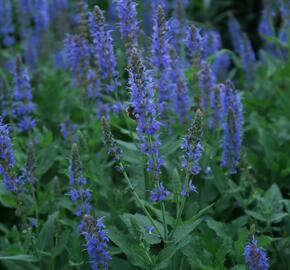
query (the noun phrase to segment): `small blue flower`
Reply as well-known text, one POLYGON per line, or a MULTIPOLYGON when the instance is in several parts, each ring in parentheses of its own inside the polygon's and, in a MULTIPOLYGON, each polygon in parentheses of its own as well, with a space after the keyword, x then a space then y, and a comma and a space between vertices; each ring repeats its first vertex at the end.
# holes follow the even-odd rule
POLYGON ((159 187, 156 188, 150 192, 150 196, 152 201, 155 202, 160 202, 165 200, 167 196, 171 194, 163 185, 162 181, 159 186, 159 187))
POLYGON ((152 225, 149 225, 146 227, 148 234, 152 234, 155 229, 152 225))
POLYGON ((189 196, 189 192, 193 193, 197 193, 197 189, 195 185, 193 183, 191 179, 188 184, 188 190, 185 185, 184 185, 180 194, 180 195, 186 197, 184 196, 189 196))

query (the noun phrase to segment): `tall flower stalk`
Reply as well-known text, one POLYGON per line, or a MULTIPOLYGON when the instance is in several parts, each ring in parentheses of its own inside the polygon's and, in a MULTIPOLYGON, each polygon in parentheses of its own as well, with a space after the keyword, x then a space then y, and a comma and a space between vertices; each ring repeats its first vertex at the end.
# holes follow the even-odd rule
POLYGON ((189 116, 189 112, 191 104, 191 100, 190 100, 187 82, 184 72, 182 68, 181 61, 180 57, 177 54, 176 49, 172 46, 170 49, 170 76, 171 84, 170 88, 172 88, 173 96, 174 108, 176 115, 177 115, 180 122, 183 123, 187 122, 190 118, 189 116))
POLYGON ((159 138, 160 122, 157 121, 157 117, 156 106, 154 102, 154 96, 153 89, 149 74, 146 70, 143 64, 140 56, 136 49, 132 51, 131 65, 129 72, 129 87, 131 94, 131 104, 132 104, 137 123, 137 133, 141 141, 140 148, 142 152, 148 156, 147 166, 147 170, 152 174, 154 178, 158 178, 161 173, 161 166, 163 163, 163 159, 160 155, 158 149, 161 143, 159 138))
POLYGON ((203 124, 203 119, 202 112, 199 108, 195 114, 195 116, 192 124, 188 131, 187 135, 183 139, 181 147, 183 151, 183 155, 181 158, 181 166, 185 173, 185 178, 182 189, 180 193, 182 200, 178 199, 177 215, 173 229, 172 233, 173 235, 180 221, 185 205, 186 198, 190 192, 197 192, 197 189, 193 183, 193 181, 191 178, 197 175, 201 172, 201 167, 200 163, 202 156, 202 146, 203 124))
POLYGON ((18 122, 18 126, 21 131, 28 131, 34 128, 37 123, 33 117, 33 113, 35 109, 35 105, 32 101, 33 96, 32 95, 32 91, 30 81, 30 77, 27 68, 23 66, 19 58, 17 58, 15 70, 13 76, 13 87, 15 100, 14 109, 15 112, 14 115, 18 122))
POLYGON ((75 206, 76 208, 75 214, 79 217, 83 216, 85 214, 90 214, 91 210, 91 202, 90 204, 91 197, 91 193, 89 189, 87 187, 87 180, 83 177, 82 172, 82 167, 80 159, 78 152, 77 145, 73 143, 72 150, 72 154, 69 167, 69 178, 70 188, 71 188, 69 193, 71 200, 75 206))
POLYGON ((228 168, 231 173, 236 173, 236 168, 239 163, 240 159, 240 151, 242 140, 243 110, 241 101, 240 96, 238 91, 234 89, 234 85, 229 81, 227 80, 224 94, 222 98, 222 104, 224 117, 223 140, 222 146, 223 144, 222 160, 221 165, 228 168))
POLYGON ((1 174, 3 178, 3 182, 6 189, 14 193, 15 194, 17 194, 23 191, 24 183, 21 178, 15 176, 12 171, 15 164, 16 163, 10 137, 9 134, 10 128, 6 125, 0 119, 0 174, 1 174))
POLYGON ((0 44, 2 40, 2 42, 5 46, 9 47, 15 43, 14 32, 15 31, 14 26, 12 19, 12 11, 11 0, 0 0, 0 44))
POLYGON ((95 61, 97 61, 100 73, 100 75, 104 81, 106 91, 111 92, 115 90, 119 84, 118 79, 118 75, 116 58, 114 53, 112 39, 110 31, 108 30, 102 10, 97 6, 95 6, 94 13, 89 13, 90 37, 92 41, 93 45, 92 51, 94 52, 95 61))
POLYGON ((84 215, 84 226, 82 230, 82 233, 85 239, 85 246, 90 259, 91 266, 93 270, 108 269, 108 264, 111 258, 107 250, 109 241, 107 234, 108 233, 105 229, 105 224, 104 226, 103 218, 95 219, 89 215, 84 215))
POLYGON ((244 253, 246 260, 247 265, 249 266, 250 270, 268 270, 269 268, 269 264, 268 260, 267 255, 263 248, 259 248, 257 245, 257 241, 253 235, 252 241, 251 239, 249 242, 248 241, 245 247, 244 253))
POLYGON ((204 58, 203 40, 200 33, 200 29, 196 28, 193 24, 187 29, 185 43, 186 45, 187 53, 191 63, 196 70, 197 73, 201 68, 201 63, 204 58))
POLYGON ((169 65, 170 67, 170 62, 169 47, 168 43, 169 39, 168 34, 168 28, 166 19, 165 14, 163 8, 159 5, 155 11, 154 15, 153 34, 152 54, 153 78, 153 88, 157 91, 158 105, 158 111, 161 115, 161 118, 168 118, 168 113, 169 115, 173 95, 172 91, 170 87, 170 79, 169 77, 170 73, 169 65))
POLYGON ((119 21, 119 26, 121 37, 124 41, 126 46, 127 57, 129 58, 129 63, 130 61, 130 57, 132 53, 133 48, 136 48, 138 45, 138 36, 139 32, 137 16, 136 3, 132 0, 116 0, 116 6, 120 23, 119 21))
POLYGON ((252 83, 253 79, 253 74, 255 66, 256 59, 254 51, 251 42, 249 38, 246 34, 242 32, 241 27, 239 23, 235 17, 231 16, 230 20, 228 22, 228 28, 233 46, 235 52, 238 53, 241 59, 243 68, 246 75, 246 78, 249 85, 252 83))

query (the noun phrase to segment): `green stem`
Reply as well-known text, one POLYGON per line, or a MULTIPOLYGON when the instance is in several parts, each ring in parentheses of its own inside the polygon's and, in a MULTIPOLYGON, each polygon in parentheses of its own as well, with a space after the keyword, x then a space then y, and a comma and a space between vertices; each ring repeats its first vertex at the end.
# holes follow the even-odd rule
POLYGON ((120 161, 120 166, 123 174, 128 185, 136 199, 143 211, 150 221, 152 225, 160 236, 162 237, 162 235, 159 230, 152 217, 142 202, 139 196, 135 190, 128 176, 122 163, 120 161))
POLYGON ((164 240, 166 243, 167 237, 167 226, 165 212, 165 206, 164 202, 161 202, 162 216, 163 220, 164 234, 164 240))
POLYGON ((184 256, 182 256, 181 262, 179 268, 179 270, 182 270, 184 261, 184 256))
POLYGON ((151 265, 152 264, 153 264, 152 258, 151 258, 150 254, 149 254, 147 249, 143 241, 142 240, 142 245, 140 245, 144 248, 145 254, 151 265))
MULTIPOLYGON (((177 216, 173 229, 171 233, 171 237, 175 232, 176 230, 178 225, 184 209, 186 199, 185 196, 182 196, 181 205, 179 209, 179 204, 178 202, 177 209, 177 214, 178 212, 177 216)), ((190 174, 188 173, 186 173, 185 184, 186 188, 187 187, 189 179, 190 174)), ((186 171, 188 172, 188 168, 186 171)))

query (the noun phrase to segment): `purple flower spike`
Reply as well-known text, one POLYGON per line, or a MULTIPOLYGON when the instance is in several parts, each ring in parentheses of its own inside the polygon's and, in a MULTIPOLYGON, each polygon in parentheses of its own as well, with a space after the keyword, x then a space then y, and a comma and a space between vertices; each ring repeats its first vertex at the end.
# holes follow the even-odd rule
POLYGON ((35 109, 35 105, 32 101, 32 92, 30 82, 30 78, 27 70, 21 63, 19 58, 16 63, 16 67, 13 75, 14 75, 13 87, 15 99, 14 109, 15 113, 14 117, 19 121, 18 126, 21 131, 27 131, 32 129, 35 127, 36 123, 32 116, 35 109))
POLYGON ((158 134, 160 128, 160 124, 157 120, 156 106, 154 102, 154 94, 149 74, 146 70, 140 57, 137 50, 133 50, 131 61, 131 67, 129 71, 129 87, 131 94, 131 105, 133 110, 134 118, 136 118, 137 124, 137 133, 141 141, 140 148, 141 151, 148 156, 147 170, 157 178, 161 173, 161 167, 164 158, 160 157, 158 149, 161 143, 158 134))
POLYGON ((250 270, 268 270, 269 268, 269 264, 266 252, 265 253, 264 249, 257 247, 257 241, 253 236, 253 239, 246 244, 244 253, 246 260, 246 262, 250 268, 250 270))
POLYGON ((87 183, 87 180, 83 177, 82 173, 80 157, 79 156, 77 146, 76 144, 73 144, 72 151, 72 157, 70 161, 69 170, 69 179, 71 188, 69 193, 68 194, 76 208, 76 215, 80 217, 81 216, 85 214, 90 214, 91 210, 91 206, 90 202, 91 198, 90 190, 86 187, 87 183))
POLYGON ((163 8, 159 5, 154 13, 153 35, 152 54, 152 64, 154 73, 153 80, 153 88, 157 91, 158 103, 158 111, 161 115, 162 118, 168 118, 168 111, 169 113, 172 97, 172 93, 170 85, 170 68, 169 70, 170 64, 169 46, 168 41, 169 40, 168 33, 168 27, 165 14, 163 8))
POLYGON ((95 219, 89 215, 85 215, 82 227, 82 233, 85 239, 85 246, 91 262, 91 266, 93 270, 108 269, 108 262, 112 259, 107 250, 109 239, 107 235, 109 233, 105 230, 105 226, 103 222, 103 218, 95 219))
POLYGON ((184 154, 182 157, 181 164, 184 169, 189 171, 192 175, 196 175, 200 173, 201 169, 200 162, 202 155, 202 148, 201 144, 202 132, 202 112, 199 110, 197 110, 192 126, 189 128, 188 133, 183 140, 183 142, 181 148, 183 150, 184 154))
POLYGON ((137 47, 138 43, 138 32, 139 32, 137 16, 136 3, 132 0, 116 0, 116 6, 118 14, 119 20, 120 20, 119 25, 121 36, 121 38, 125 41, 126 45, 127 56, 130 56, 131 54, 132 49, 137 47))
POLYGON ((234 89, 234 85, 229 81, 226 81, 225 91, 222 98, 222 103, 224 119, 224 127, 223 144, 222 163, 221 161, 222 166, 227 167, 232 173, 236 173, 236 168, 239 163, 240 157, 240 151, 242 139, 243 114, 242 105, 238 91, 234 89))

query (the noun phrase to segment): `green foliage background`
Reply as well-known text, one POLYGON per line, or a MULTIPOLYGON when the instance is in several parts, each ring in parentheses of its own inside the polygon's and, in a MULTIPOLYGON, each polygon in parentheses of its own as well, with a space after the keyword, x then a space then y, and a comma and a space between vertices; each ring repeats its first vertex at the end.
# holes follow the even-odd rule
MULTIPOLYGON (((229 74, 241 91, 245 118, 241 166, 237 175, 230 175, 219 166, 220 144, 220 134, 206 132, 204 139, 206 153, 202 161, 204 167, 212 167, 212 174, 203 174, 195 180, 199 192, 191 197, 187 203, 183 220, 172 237, 172 241, 165 246, 155 233, 149 235, 145 228, 150 222, 136 203, 121 174, 114 169, 113 162, 108 156, 103 141, 100 124, 90 109, 91 104, 85 104, 81 97, 82 89, 71 88, 69 72, 54 69, 49 61, 43 59, 32 79, 36 105, 38 126, 36 132, 39 142, 36 147, 37 202, 28 193, 23 198, 27 217, 33 217, 36 207, 39 213, 38 226, 21 228, 22 221, 15 215, 16 201, 0 184, 0 268, 13 270, 60 269, 90 269, 89 260, 84 249, 82 240, 77 231, 78 222, 74 216, 73 205, 65 194, 69 192, 68 169, 71 147, 71 142, 64 141, 59 130, 59 125, 69 114, 74 123, 78 123, 78 144, 86 178, 90 180, 95 217, 105 216, 111 242, 109 250, 113 258, 108 269, 199 269, 208 270, 227 269, 238 270, 247 269, 243 255, 244 247, 253 228, 257 236, 258 244, 267 251, 272 269, 289 269, 290 261, 290 121, 290 61, 276 58, 261 49, 261 42, 256 31, 262 2, 249 0, 239 1, 229 0, 209 1, 190 1, 187 11, 188 18, 203 26, 214 26, 221 30, 226 48, 231 49, 225 22, 230 11, 235 14, 253 41, 256 52, 261 51, 261 61, 256 68, 253 85, 249 87, 246 83, 239 58, 232 53, 235 64, 229 74), (141 228, 142 241, 138 239, 130 221, 133 216, 141 228), (146 255, 148 251, 151 255, 151 261, 146 255)), ((123 151, 123 157, 128 165, 128 173, 137 192, 148 206, 162 232, 162 215, 157 206, 148 205, 143 194, 148 194, 144 187, 145 176, 143 159, 131 137, 128 126, 135 135, 135 122, 127 116, 112 115, 111 121, 112 131, 123 151)), ((162 135, 161 153, 167 158, 163 173, 164 181, 170 190, 177 190, 182 176, 178 171, 181 139, 186 133, 188 127, 177 123, 171 136, 162 135)), ((18 173, 24 165, 28 138, 26 134, 12 134, 18 173)), ((168 227, 173 226, 175 213, 169 201, 166 217, 168 227)), ((124 62, 122 48, 116 46, 120 67, 124 62)), ((106 10, 107 1, 90 1, 91 5, 98 4, 106 10)), ((11 79, 2 66, 0 71, 10 85, 11 79)), ((186 73, 189 80, 193 77, 190 68, 186 73)), ((123 73, 123 85, 126 86, 126 72, 123 73)), ((9 52, 2 50, 1 57, 9 52)), ((139 5, 140 13, 142 18, 142 5, 139 5)), ((73 9, 74 3, 69 1, 73 9)))

